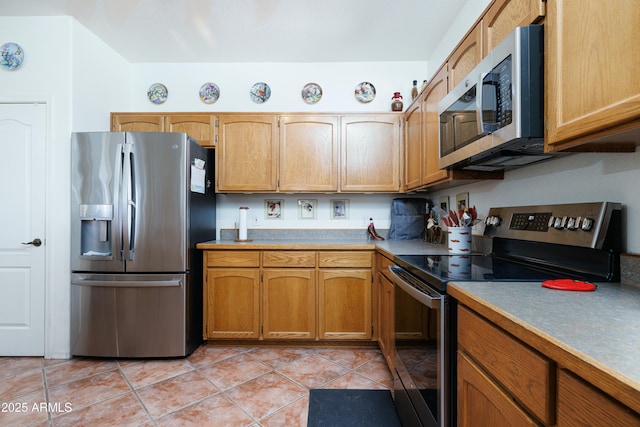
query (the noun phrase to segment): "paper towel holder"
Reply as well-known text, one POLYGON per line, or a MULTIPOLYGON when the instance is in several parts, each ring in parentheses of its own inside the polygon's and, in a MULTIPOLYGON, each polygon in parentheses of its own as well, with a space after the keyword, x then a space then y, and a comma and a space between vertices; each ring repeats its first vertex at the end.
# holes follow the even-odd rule
POLYGON ((235 237, 234 242, 251 242, 252 239, 245 238, 241 239, 240 236, 241 234, 247 236, 247 211, 250 209, 247 207, 240 207, 240 222, 239 226, 235 223, 235 237), (240 233, 240 228, 244 228, 243 233, 240 233))

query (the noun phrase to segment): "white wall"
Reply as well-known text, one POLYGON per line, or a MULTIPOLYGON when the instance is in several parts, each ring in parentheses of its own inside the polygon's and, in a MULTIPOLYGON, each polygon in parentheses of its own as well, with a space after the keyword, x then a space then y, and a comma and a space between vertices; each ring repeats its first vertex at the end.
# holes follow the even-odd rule
POLYGON ((623 244, 626 252, 640 254, 640 215, 640 191, 636 188, 640 182, 640 153, 637 149, 635 153, 594 153, 574 154, 507 172, 503 180, 495 181, 486 181, 443 191, 427 195, 437 201, 440 196, 449 196, 451 206, 455 206, 456 194, 469 192, 469 205, 475 205, 481 218, 486 216, 490 207, 550 204, 601 201, 620 202, 623 206, 623 244))
POLYGON ((411 81, 427 79, 427 62, 379 62, 373 63, 353 62, 349 63, 286 63, 164 64, 135 64, 131 98, 131 111, 179 111, 268 112, 390 112, 391 98, 396 91, 400 91, 407 107, 411 100, 411 81), (301 89, 309 82, 317 83, 323 88, 323 98, 314 105, 305 104, 301 97, 301 89), (263 104, 257 104, 250 100, 249 92, 253 84, 260 81, 268 83, 271 89, 271 98, 263 104), (158 105, 149 102, 146 92, 150 85, 158 82, 167 86, 169 95, 165 103, 158 105), (354 96, 355 86, 364 81, 372 83, 376 89, 376 97, 372 102, 362 104, 354 96), (220 89, 220 99, 213 104, 204 104, 199 97, 199 89, 205 82, 214 82, 220 89))
POLYGON ((377 229, 388 229, 390 225, 390 209, 393 198, 400 197, 425 197, 421 195, 381 194, 297 194, 293 195, 283 194, 266 194, 256 195, 234 194, 218 194, 217 199, 218 204, 217 213, 217 225, 218 237, 221 228, 227 229, 234 228, 235 224, 239 222, 239 207, 244 206, 249 207, 248 224, 248 229, 366 229, 369 223, 369 218, 373 218, 375 225, 377 229), (284 200, 283 218, 281 220, 265 219, 265 200, 284 200), (299 219, 298 200, 306 200, 311 199, 317 201, 316 220, 299 219), (331 219, 331 203, 333 199, 348 200, 348 219, 331 219))
POLYGON ((130 74, 127 62, 71 17, 24 17, 16 18, 0 17, 0 42, 13 41, 20 44, 25 52, 25 59, 20 69, 13 71, 0 70, 0 102, 47 102, 47 125, 46 182, 40 184, 47 188, 45 249, 47 254, 46 275, 46 334, 45 353, 47 357, 67 357, 69 353, 69 198, 70 132, 78 130, 108 130, 109 112, 123 102, 128 102, 130 87, 125 81, 130 74))

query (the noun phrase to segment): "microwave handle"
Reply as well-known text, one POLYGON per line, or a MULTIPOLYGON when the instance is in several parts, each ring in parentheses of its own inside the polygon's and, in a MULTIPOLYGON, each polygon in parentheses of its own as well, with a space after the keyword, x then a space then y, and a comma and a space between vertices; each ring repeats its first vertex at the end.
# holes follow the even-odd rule
POLYGON ((483 136, 487 134, 484 130, 485 126, 484 125, 482 105, 483 97, 483 82, 485 77, 488 73, 484 72, 479 74, 479 79, 476 86, 476 103, 475 103, 477 130, 477 136, 483 136))

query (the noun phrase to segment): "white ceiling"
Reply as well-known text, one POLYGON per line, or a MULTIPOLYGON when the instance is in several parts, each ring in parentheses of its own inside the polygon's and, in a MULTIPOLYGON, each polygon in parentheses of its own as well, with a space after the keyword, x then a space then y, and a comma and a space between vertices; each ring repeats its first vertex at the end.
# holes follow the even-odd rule
POLYGON ((163 62, 325 62, 378 61, 426 61, 467 0, 0 0, 0 15, 5 16, 71 15, 132 63, 163 62))

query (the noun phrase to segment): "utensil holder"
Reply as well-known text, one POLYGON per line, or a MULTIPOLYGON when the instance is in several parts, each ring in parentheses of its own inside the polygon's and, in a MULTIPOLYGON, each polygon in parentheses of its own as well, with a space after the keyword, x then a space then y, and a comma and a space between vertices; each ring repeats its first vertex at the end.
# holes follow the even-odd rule
POLYGON ((448 237, 448 250, 449 254, 462 254, 462 255, 471 253, 471 248, 472 236, 471 227, 449 227, 447 231, 448 237))

